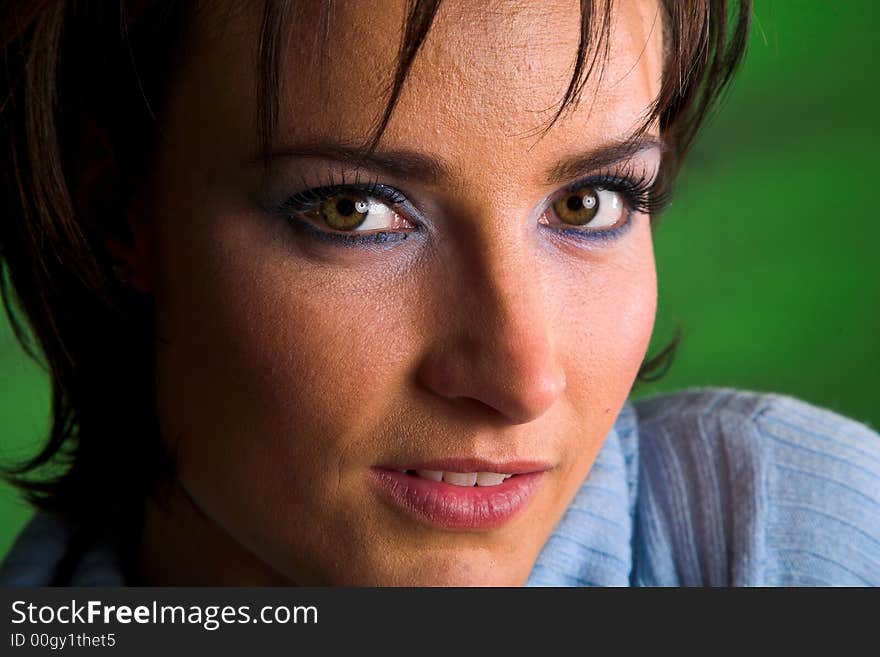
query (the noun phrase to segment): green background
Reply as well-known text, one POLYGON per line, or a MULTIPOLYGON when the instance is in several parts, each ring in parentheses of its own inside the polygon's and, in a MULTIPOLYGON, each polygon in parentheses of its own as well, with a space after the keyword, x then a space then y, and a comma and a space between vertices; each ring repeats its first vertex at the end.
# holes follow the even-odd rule
MULTIPOLYGON (((875 120, 878 114, 876 25, 880 25, 880 3, 871 1, 758 0, 746 64, 718 113, 707 126, 679 182, 677 194, 655 237, 660 288, 660 303, 654 345, 661 346, 680 325, 685 335, 674 366, 662 381, 640 389, 639 396, 691 386, 714 385, 783 392, 832 409, 880 429, 880 405, 873 385, 880 374, 880 270, 877 266, 880 226, 874 217, 878 147, 875 120)), ((47 377, 18 348, 5 324, 0 324, 0 459, 32 453, 47 429, 49 403, 47 377)), ((30 514, 10 488, 0 485, 0 555, 4 554, 30 514)))

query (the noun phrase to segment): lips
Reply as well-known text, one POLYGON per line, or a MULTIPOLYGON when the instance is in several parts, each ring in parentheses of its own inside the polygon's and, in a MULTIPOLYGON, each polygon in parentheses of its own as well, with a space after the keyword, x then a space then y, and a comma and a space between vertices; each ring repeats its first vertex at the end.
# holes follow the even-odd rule
POLYGON ((395 509, 422 523, 438 528, 460 530, 486 530, 499 527, 512 519, 526 507, 550 467, 547 463, 521 461, 501 463, 470 459, 455 459, 420 463, 393 467, 376 467, 371 469, 372 479, 381 498, 395 509))

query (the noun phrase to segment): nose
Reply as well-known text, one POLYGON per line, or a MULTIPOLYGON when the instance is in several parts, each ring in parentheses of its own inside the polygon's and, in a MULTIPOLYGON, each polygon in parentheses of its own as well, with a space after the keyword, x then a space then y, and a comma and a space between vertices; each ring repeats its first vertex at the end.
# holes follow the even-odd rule
POLYGON ((450 273, 450 280, 435 283, 447 293, 441 298, 431 331, 434 337, 419 366, 418 375, 423 386, 445 399, 471 405, 476 402, 514 424, 527 423, 543 415, 561 396, 566 386, 565 373, 559 361, 540 279, 528 255, 507 254, 482 261, 457 275, 450 273))

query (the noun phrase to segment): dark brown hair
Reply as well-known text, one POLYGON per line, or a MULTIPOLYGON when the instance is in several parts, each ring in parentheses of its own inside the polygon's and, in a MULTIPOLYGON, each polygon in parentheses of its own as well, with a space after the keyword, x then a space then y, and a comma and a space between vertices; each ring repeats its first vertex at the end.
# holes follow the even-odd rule
MULTIPOLYGON (((199 18, 193 4, 167 0, 69 0, 13 0, 0 6, 0 209, 0 287, 6 312, 18 340, 35 359, 42 354, 52 382, 52 426, 42 451, 26 462, 6 469, 5 474, 37 508, 57 512, 83 525, 126 517, 139 521, 139 506, 161 478, 173 476, 173 460, 162 451, 156 414, 154 358, 155 340, 151 299, 134 293, 116 280, 104 237, 127 240, 123 216, 138 183, 150 168, 151 151, 160 133, 164 90, 172 62, 182 55, 186 33, 199 18), (112 146, 114 164, 101 187, 109 192, 98 200, 80 195, 95 159, 105 156, 99 136, 112 146), (58 462, 64 471, 56 476, 40 476, 42 466, 58 462)), ((750 14, 749 0, 729 5, 726 0, 661 0, 659 22, 664 30, 665 56, 662 86, 643 127, 656 120, 670 149, 664 154, 658 190, 669 189, 702 123, 730 80, 744 53, 750 14)), ((258 46, 258 130, 265 147, 276 125, 285 40, 290 31, 291 0, 266 1, 258 46)), ((600 74, 607 55, 612 0, 581 0, 581 36, 570 84, 550 124, 578 101, 588 76, 600 74)), ((386 109, 363 147, 368 151, 376 147, 389 121, 411 65, 434 21, 441 0, 409 0, 403 39, 388 91, 386 109)), ((638 380, 652 380, 668 366, 678 340, 641 365, 638 380)), ((323 0, 326 17, 333 0, 323 0)))

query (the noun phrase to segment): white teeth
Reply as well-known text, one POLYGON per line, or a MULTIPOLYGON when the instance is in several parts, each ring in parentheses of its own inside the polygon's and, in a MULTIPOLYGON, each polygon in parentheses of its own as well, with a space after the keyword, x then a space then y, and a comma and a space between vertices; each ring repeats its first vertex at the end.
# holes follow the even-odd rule
POLYGON ((427 470, 400 470, 400 472, 408 473, 412 473, 422 478, 437 482, 443 481, 449 484, 466 487, 479 486, 497 486, 514 475, 501 473, 487 472, 467 473, 427 470))
POLYGON ((443 481, 450 484, 468 487, 475 485, 477 478, 477 473, 467 473, 447 472, 443 472, 443 481))
POLYGON ((478 472, 476 478, 476 482, 478 486, 496 486, 502 483, 509 475, 489 472, 478 472))
POLYGON ((443 471, 421 470, 416 470, 417 476, 434 481, 441 481, 443 478, 443 471))

